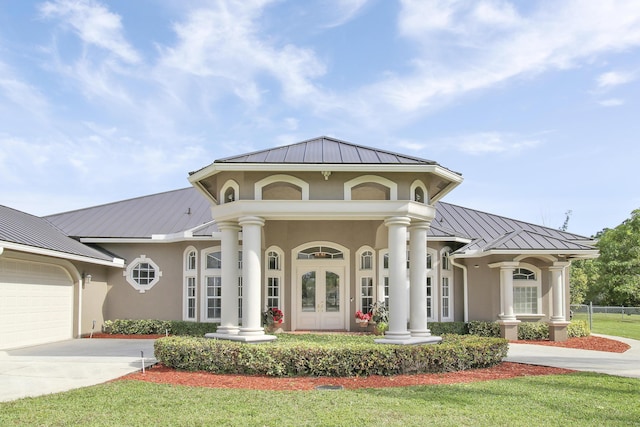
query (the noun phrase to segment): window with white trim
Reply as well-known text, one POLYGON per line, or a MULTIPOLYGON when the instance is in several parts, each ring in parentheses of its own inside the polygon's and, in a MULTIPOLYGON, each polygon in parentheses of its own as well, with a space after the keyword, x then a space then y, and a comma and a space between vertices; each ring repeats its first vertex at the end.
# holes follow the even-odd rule
POLYGON ((515 314, 538 314, 540 306, 540 288, 539 273, 533 270, 533 267, 528 268, 520 267, 514 270, 513 275, 513 306, 515 314))
POLYGON ((243 279, 242 275, 243 261, 243 255, 242 251, 238 251, 238 270, 239 268, 238 277, 238 319, 240 324, 242 320, 243 308, 242 310, 243 302, 243 279))
POLYGON ((437 268, 434 268, 434 260, 437 260, 437 252, 431 249, 427 249, 427 257, 426 264, 427 268, 426 287, 427 311, 427 321, 436 321, 437 313, 437 301, 436 297, 437 279, 437 268))
POLYGON ((440 321, 453 321, 453 272, 451 268, 450 257, 450 248, 446 247, 441 250, 440 257, 441 266, 440 271, 441 276, 440 285, 440 321))
POLYGON ((156 263, 145 255, 141 255, 130 263, 127 268, 123 273, 128 283, 135 289, 142 293, 144 293, 152 288, 159 280, 162 275, 162 273, 156 263))
POLYGON ((378 293, 378 300, 383 302, 388 309, 389 305, 389 255, 388 250, 385 250, 380 253, 381 262, 380 265, 380 271, 379 275, 381 282, 379 286, 378 293))
POLYGON ((183 320, 190 321, 197 321, 197 252, 194 247, 190 247, 185 250, 184 265, 184 277, 183 300, 183 320))
POLYGON ((202 321, 210 321, 208 322, 220 321, 221 315, 222 280, 221 275, 221 270, 222 266, 221 261, 222 254, 220 248, 216 247, 203 252, 204 263, 203 270, 203 290, 204 300, 202 306, 202 321))
POLYGON ((358 293, 359 297, 356 308, 366 313, 371 310, 372 305, 376 302, 375 279, 374 251, 370 247, 365 247, 360 249, 356 255, 358 268, 356 272, 356 281, 359 285, 358 293))
POLYGON ((277 247, 272 247, 267 249, 266 254, 266 267, 265 271, 266 279, 265 281, 266 287, 265 293, 266 297, 265 303, 266 309, 273 308, 278 308, 282 309, 282 285, 284 278, 283 257, 284 255, 281 249, 277 247))

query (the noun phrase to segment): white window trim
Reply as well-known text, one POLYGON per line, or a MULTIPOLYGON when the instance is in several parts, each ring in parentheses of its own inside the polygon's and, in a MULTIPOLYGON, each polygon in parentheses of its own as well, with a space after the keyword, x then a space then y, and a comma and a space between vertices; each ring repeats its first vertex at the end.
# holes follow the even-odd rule
POLYGON ((229 188, 233 188, 235 197, 234 201, 239 199, 239 185, 235 180, 229 179, 231 180, 226 181, 224 185, 221 188, 219 196, 219 200, 220 204, 224 204, 230 202, 226 200, 225 201, 225 196, 226 192, 229 188))
POLYGON ((373 292, 372 299, 372 303, 376 303, 377 301, 378 290, 376 278, 376 251, 369 246, 362 246, 356 253, 355 259, 356 265, 356 283, 357 288, 356 292, 357 298, 356 305, 356 309, 365 312, 369 311, 370 307, 362 307, 362 279, 368 277, 372 279, 373 292), (371 264, 372 263, 371 269, 361 269, 361 257, 366 252, 372 252, 371 264))
POLYGON ((444 270, 442 260, 446 253, 450 254, 452 250, 448 247, 444 247, 440 251, 438 259, 440 275, 438 288, 439 304, 439 313, 440 321, 453 321, 454 317, 454 276, 450 258, 448 264, 449 268, 444 270), (443 297, 443 287, 445 278, 447 278, 448 288, 448 316, 443 315, 444 306, 443 297))
POLYGON ((410 199, 419 203, 428 204, 429 204, 429 195, 425 184, 420 180, 416 180, 411 184, 410 191, 410 199), (420 201, 416 201, 415 198, 415 190, 420 187, 423 191, 424 196, 424 200, 420 201))
POLYGON ((309 184, 301 179, 290 175, 282 174, 275 174, 267 177, 259 181, 254 184, 254 188, 255 200, 262 200, 263 192, 264 187, 273 183, 279 182, 283 182, 287 183, 292 184, 300 188, 302 193, 302 200, 309 200, 309 184))
POLYGON ((389 189, 390 195, 390 200, 397 201, 397 183, 383 177, 374 175, 364 175, 359 177, 355 178, 344 183, 344 200, 348 201, 352 200, 352 189, 357 186, 361 184, 368 183, 375 183, 383 186, 389 189))
POLYGON ((427 254, 431 256, 431 260, 432 264, 431 269, 427 268, 427 277, 431 278, 431 316, 426 320, 429 322, 437 321, 440 306, 439 301, 439 282, 438 277, 439 255, 437 250, 429 248, 427 248, 427 254))
POLYGON ((519 279, 513 279, 513 288, 522 288, 529 287, 536 288, 537 306, 537 313, 531 313, 517 312, 515 305, 515 291, 514 294, 514 299, 513 303, 514 309, 514 314, 518 317, 524 318, 527 317, 541 317, 545 315, 541 313, 542 305, 542 294, 541 271, 539 268, 531 264, 523 263, 518 264, 518 268, 530 270, 535 274, 536 278, 535 280, 519 279))
POLYGON ((198 275, 198 252, 194 246, 190 246, 185 249, 183 256, 183 314, 182 318, 186 321, 197 321, 198 289, 197 279, 198 275), (195 278, 195 312, 192 318, 188 317, 188 302, 189 298, 188 293, 188 286, 189 278, 195 278), (189 255, 191 252, 195 252, 195 269, 192 270, 188 269, 189 255))
MULTIPOLYGON (((208 318, 208 313, 207 298, 208 300, 207 289, 207 277, 222 277, 222 272, 221 268, 207 268, 207 256, 212 253, 221 252, 221 246, 215 246, 213 247, 207 248, 201 251, 201 270, 200 303, 200 318, 202 322, 220 322, 221 318, 208 318)), ((223 256, 222 252, 220 256, 223 256)))
POLYGON ((378 252, 378 260, 379 258, 378 269, 379 273, 378 274, 379 278, 378 285, 376 288, 377 292, 376 291, 377 302, 388 302, 388 294, 385 298, 385 288, 384 290, 385 279, 389 279, 389 268, 384 268, 384 258, 389 255, 389 249, 383 249, 378 252))
POLYGON ((268 288, 269 278, 278 278, 278 297, 277 295, 278 302, 277 307, 284 311, 283 305, 284 279, 285 264, 284 261, 284 252, 279 246, 270 246, 265 252, 265 265, 264 269, 265 271, 264 294, 265 298, 264 303, 265 310, 267 307, 268 298, 273 298, 268 296, 268 288), (278 254, 279 260, 279 269, 275 270, 269 270, 269 262, 268 255, 270 252, 274 252, 278 254))
POLYGON ((162 276, 162 272, 156 263, 145 255, 142 255, 131 262, 123 273, 125 277, 127 282, 135 289, 139 291, 140 293, 144 293, 149 290, 158 283, 162 276), (154 278, 149 284, 145 285, 141 285, 136 282, 133 278, 133 271, 139 263, 147 263, 154 269, 156 274, 154 278))

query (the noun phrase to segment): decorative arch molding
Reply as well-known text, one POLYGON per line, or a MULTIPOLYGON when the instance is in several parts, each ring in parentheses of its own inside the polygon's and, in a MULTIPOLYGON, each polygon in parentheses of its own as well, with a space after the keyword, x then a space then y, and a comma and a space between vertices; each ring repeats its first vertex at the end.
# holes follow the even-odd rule
POLYGON ((254 188, 255 196, 255 200, 262 200, 263 192, 263 188, 269 185, 274 183, 281 182, 288 183, 300 188, 302 195, 302 200, 309 200, 309 184, 303 180, 299 178, 290 175, 282 174, 275 174, 267 177, 255 183, 254 188))
POLYGON ((239 185, 234 179, 230 179, 225 182, 220 191, 219 200, 221 205, 222 204, 238 200, 239 196, 239 185))
POLYGON ((523 254, 514 258, 515 263, 516 262, 520 262, 528 258, 534 258, 538 259, 552 263, 558 261, 558 258, 548 254, 523 254))
POLYGON ((388 189, 390 194, 389 196, 389 200, 397 200, 397 183, 383 177, 374 175, 365 175, 355 178, 344 183, 344 200, 352 200, 352 189, 357 186, 366 183, 373 183, 378 184, 388 189))
POLYGON ((429 204, 429 195, 425 184, 420 180, 415 180, 411 185, 410 189, 411 199, 412 200, 420 203, 429 204), (420 194, 422 194, 422 200, 418 200, 420 194))

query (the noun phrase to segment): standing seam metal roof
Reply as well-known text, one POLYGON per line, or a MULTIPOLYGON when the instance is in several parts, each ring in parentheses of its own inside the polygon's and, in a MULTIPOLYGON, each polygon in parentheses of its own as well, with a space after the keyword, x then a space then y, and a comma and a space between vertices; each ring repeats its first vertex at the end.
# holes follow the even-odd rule
POLYGON ((7 207, 0 205, 0 246, 2 241, 26 246, 36 248, 49 250, 65 254, 75 255, 105 261, 113 261, 113 257, 101 251, 81 243, 69 237, 45 219, 41 218, 7 207))

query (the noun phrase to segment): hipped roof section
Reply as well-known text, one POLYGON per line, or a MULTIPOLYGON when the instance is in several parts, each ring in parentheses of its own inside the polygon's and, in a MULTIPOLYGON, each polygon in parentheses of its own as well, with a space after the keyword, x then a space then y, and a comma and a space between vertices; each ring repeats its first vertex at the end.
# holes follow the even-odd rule
POLYGON ((120 264, 121 262, 112 255, 98 248, 86 245, 69 237, 62 231, 45 219, 38 217, 4 206, 0 206, 0 246, 20 252, 45 254, 59 258, 68 259, 73 259, 88 262, 95 262, 101 264, 120 264))
MULTIPOLYGON (((236 163, 249 164, 296 164, 317 165, 328 164, 337 165, 341 164, 348 165, 360 164, 365 165, 431 165, 443 167, 437 162, 384 150, 376 149, 351 143, 326 136, 322 136, 286 146, 262 150, 245 154, 216 160, 211 164, 197 171, 191 172, 190 176, 216 164, 232 164, 236 163)), ((457 175, 462 175, 457 172, 449 171, 457 175)))

